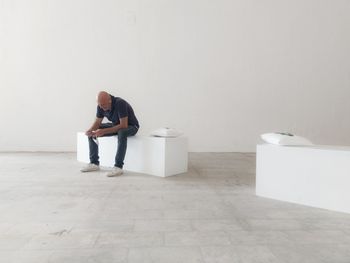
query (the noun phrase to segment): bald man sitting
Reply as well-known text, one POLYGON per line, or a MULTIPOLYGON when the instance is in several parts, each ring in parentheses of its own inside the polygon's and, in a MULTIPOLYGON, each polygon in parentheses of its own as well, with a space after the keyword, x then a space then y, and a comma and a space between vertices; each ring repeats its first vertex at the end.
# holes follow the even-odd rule
POLYGON ((121 98, 113 96, 104 91, 98 93, 97 101, 98 105, 97 107, 96 120, 89 129, 85 133, 88 137, 89 141, 90 159, 90 163, 81 169, 81 172, 90 172, 99 170, 99 163, 98 146, 96 138, 98 137, 107 136, 118 135, 118 143, 117 152, 115 158, 115 164, 112 170, 106 174, 108 177, 112 177, 120 175, 123 173, 123 167, 127 146, 127 137, 135 135, 139 128, 139 123, 130 104, 121 98), (111 123, 101 123, 105 116, 111 123))

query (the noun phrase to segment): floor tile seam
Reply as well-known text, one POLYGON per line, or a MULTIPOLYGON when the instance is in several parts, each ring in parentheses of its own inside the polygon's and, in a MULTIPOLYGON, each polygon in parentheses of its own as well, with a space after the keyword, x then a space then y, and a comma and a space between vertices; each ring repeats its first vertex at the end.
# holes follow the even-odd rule
MULTIPOLYGON (((96 249, 91 246, 74 247, 58 247, 52 248, 23 248, 19 250, 27 252, 30 251, 57 251, 55 250, 64 251, 69 250, 73 251, 78 250, 87 250, 96 249)), ((18 251, 18 249, 15 249, 15 251, 18 251)), ((1 248, 0 250, 1 252, 1 248)))
MULTIPOLYGON (((293 246, 279 245, 270 244, 268 245, 267 245, 272 254, 274 255, 276 259, 280 260, 284 260, 284 258, 282 258, 282 255, 278 255, 276 251, 275 253, 272 248, 284 248, 288 247, 288 249, 292 249, 294 250, 298 248, 293 244, 293 246)), ((323 259, 322 258, 320 262, 318 258, 317 260, 318 260, 317 263, 330 263, 330 261, 326 261, 323 259)), ((300 252, 300 251, 296 254, 301 255, 299 254, 307 256, 307 254, 304 250, 304 252, 300 252)), ((289 261, 281 261, 281 263, 285 262, 288 263, 292 263, 289 261)), ((317 261, 312 261, 312 262, 316 262, 317 261)), ((308 262, 310 261, 305 261, 308 262)), ((346 262, 341 262, 344 263, 346 262)))

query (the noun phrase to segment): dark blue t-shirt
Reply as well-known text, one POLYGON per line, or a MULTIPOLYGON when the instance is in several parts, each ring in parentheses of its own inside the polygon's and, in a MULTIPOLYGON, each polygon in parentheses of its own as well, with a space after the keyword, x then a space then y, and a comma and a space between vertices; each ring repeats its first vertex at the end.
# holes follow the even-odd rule
POLYGON ((111 110, 107 111, 104 111, 101 107, 97 106, 97 111, 96 116, 97 118, 101 118, 105 117, 115 125, 116 125, 120 124, 120 120, 121 118, 128 117, 128 125, 131 126, 135 126, 139 129, 139 123, 130 104, 121 98, 110 95, 112 100, 111 110))

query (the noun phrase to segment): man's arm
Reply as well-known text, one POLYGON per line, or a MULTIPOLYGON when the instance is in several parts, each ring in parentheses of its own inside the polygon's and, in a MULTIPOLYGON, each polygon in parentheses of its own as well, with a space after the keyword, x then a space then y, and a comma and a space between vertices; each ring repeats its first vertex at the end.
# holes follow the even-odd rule
POLYGON ((93 135, 93 131, 94 131, 98 130, 102 122, 103 118, 96 118, 96 119, 92 125, 85 133, 87 136, 91 136, 93 135))
POLYGON ((118 130, 127 128, 128 126, 128 117, 125 117, 120 119, 120 124, 114 126, 109 128, 99 129, 93 132, 93 135, 97 137, 102 136, 106 134, 109 134, 118 132, 118 130))

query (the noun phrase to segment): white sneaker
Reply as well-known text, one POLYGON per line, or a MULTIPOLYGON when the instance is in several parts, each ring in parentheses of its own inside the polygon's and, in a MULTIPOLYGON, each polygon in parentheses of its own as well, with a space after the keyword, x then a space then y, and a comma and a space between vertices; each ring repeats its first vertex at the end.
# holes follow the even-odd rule
POLYGON ((119 176, 123 174, 123 170, 121 168, 117 167, 113 167, 113 169, 105 175, 108 177, 112 177, 119 176))
POLYGON ((100 169, 99 165, 93 164, 94 163, 90 163, 88 164, 82 168, 81 169, 80 171, 83 172, 87 172, 98 171, 100 169))

